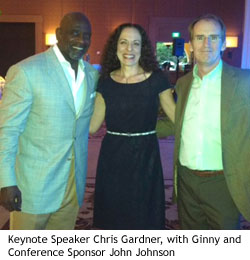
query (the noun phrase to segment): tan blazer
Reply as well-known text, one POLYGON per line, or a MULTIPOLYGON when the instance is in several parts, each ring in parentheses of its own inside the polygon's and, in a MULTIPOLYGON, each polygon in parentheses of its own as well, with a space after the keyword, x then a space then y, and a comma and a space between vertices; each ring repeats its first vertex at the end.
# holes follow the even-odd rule
MULTIPOLYGON (((250 220, 250 71, 236 68, 223 63, 221 87, 221 124, 222 154, 224 173, 228 187, 233 199, 239 210, 248 221, 250 220)), ((176 87, 178 98, 175 119, 175 139, 174 162, 175 195, 178 195, 177 186, 177 167, 176 167, 179 156, 181 134, 184 114, 193 78, 192 71, 178 80, 176 87)))
POLYGON ((96 84, 98 77, 97 71, 89 64, 85 62, 85 73, 84 86, 86 90, 86 97, 84 105, 78 115, 76 115, 71 88, 60 64, 52 48, 45 52, 31 57, 11 67, 8 71, 4 95, 0 108, 0 188, 17 184, 22 193, 22 211, 34 214, 44 214, 56 211, 60 206, 65 193, 72 161, 75 161, 75 174, 77 195, 80 206, 82 204, 87 170, 88 135, 90 118, 93 111, 96 84))

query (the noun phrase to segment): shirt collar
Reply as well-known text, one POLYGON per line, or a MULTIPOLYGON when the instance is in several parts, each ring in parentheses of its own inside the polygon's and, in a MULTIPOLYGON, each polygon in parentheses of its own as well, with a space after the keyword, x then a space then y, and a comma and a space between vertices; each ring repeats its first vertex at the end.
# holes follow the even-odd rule
MULTIPOLYGON (((221 59, 220 61, 216 67, 202 78, 210 78, 214 77, 219 76, 221 75, 223 63, 221 59)), ((198 74, 198 68, 197 63, 194 67, 193 72, 193 77, 197 79, 197 78, 201 79, 200 78, 198 74)))
MULTIPOLYGON (((67 67, 71 67, 70 63, 66 60, 58 47, 56 43, 53 47, 53 51, 55 52, 57 58, 60 63, 69 66, 67 67)), ((85 65, 82 59, 80 59, 78 65, 80 65, 81 69, 83 70, 85 69, 85 65)))

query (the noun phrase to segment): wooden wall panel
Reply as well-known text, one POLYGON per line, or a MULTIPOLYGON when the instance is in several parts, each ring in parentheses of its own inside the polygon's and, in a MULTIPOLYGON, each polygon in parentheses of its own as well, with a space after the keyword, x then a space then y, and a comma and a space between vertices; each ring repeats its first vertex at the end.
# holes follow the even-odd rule
POLYGON ((63 10, 62 1, 60 0, 52 0, 54 1, 48 0, 44 0, 42 1, 40 0, 41 4, 41 11, 40 11, 44 18, 43 21, 43 39, 45 39, 45 34, 48 33, 55 33, 55 30, 58 26, 63 15, 63 10))
MULTIPOLYGON (((242 32, 243 28, 244 10, 244 0, 152 0, 52 0, 0 0, 0 9, 4 15, 40 15, 43 19, 43 35, 42 39, 44 39, 46 33, 52 33, 58 25, 60 20, 65 13, 72 11, 83 11, 90 18, 93 28, 93 32, 92 43, 89 51, 92 63, 98 63, 101 57, 96 53, 102 50, 104 44, 109 34, 118 24, 126 22, 132 22, 141 24, 155 41, 160 40, 164 34, 176 28, 152 28, 152 20, 158 18, 173 18, 173 22, 177 18, 187 20, 193 19, 199 15, 210 12, 221 16, 226 23, 228 34, 239 36, 239 48, 231 50, 233 54, 231 59, 226 55, 226 60, 230 63, 239 66, 241 61, 242 32), (158 31, 155 34, 154 30, 158 31)), ((44 42, 43 43, 43 49, 45 49, 44 42)))
POLYGON ((99 63, 101 54, 105 43, 109 35, 116 27, 122 23, 131 22, 132 16, 132 1, 126 0, 119 0, 121 1, 113 0, 107 0, 105 1, 86 1, 87 10, 87 14, 92 24, 93 33, 91 46, 89 50, 90 58, 91 63, 99 63))
POLYGON ((4 15, 37 15, 41 14, 41 12, 42 2, 45 2, 41 0, 36 1, 32 0, 0 0, 0 8, 4 15))

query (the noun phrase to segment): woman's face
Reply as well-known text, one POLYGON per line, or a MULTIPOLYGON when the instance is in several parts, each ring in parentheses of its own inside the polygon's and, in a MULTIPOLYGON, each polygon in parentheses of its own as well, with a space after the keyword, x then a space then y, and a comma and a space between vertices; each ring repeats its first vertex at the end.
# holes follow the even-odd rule
POLYGON ((123 29, 118 40, 117 47, 117 56, 121 64, 121 66, 137 66, 139 65, 139 61, 141 54, 141 36, 138 30, 134 28, 129 27, 123 29))

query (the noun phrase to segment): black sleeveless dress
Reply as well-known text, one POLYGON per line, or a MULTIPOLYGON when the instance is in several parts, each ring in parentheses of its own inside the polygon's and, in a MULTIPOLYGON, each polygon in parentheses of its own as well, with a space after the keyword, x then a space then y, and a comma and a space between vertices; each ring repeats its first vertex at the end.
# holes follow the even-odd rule
MULTIPOLYGON (((109 134, 107 133, 102 142, 98 161, 95 191, 94 212, 94 226, 103 229, 164 229, 165 225, 165 201, 163 177, 158 141, 156 134, 130 137, 126 136, 109 134)), ((97 91, 101 93, 105 101, 106 107, 106 114, 105 118, 106 122, 107 130, 120 133, 143 133, 155 130, 159 105, 159 93, 171 87, 168 80, 162 71, 152 72, 149 78, 139 83, 125 84, 116 82, 110 77, 99 81, 97 91)))

